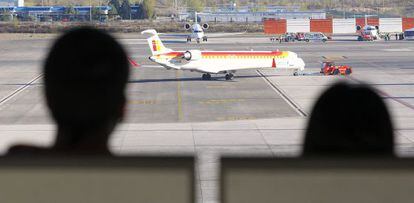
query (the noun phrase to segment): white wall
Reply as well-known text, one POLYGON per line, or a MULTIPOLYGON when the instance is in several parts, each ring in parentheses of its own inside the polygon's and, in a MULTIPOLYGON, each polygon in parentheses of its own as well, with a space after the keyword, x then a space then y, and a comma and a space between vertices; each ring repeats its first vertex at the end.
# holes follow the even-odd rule
POLYGON ((287 19, 287 32, 310 32, 310 20, 308 19, 287 19))
POLYGON ((344 34, 355 33, 356 31, 356 20, 354 19, 333 19, 333 33, 336 34, 344 34))
POLYGON ((379 21, 379 31, 382 32, 402 32, 402 19, 400 18, 380 18, 379 21))

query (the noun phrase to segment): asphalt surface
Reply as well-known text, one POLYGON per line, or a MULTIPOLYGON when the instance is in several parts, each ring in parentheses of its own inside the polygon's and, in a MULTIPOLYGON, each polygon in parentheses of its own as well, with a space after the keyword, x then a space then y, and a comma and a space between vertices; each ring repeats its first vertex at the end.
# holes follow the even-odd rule
MULTIPOLYGON (((154 123, 199 122, 237 120, 292 117, 302 116, 280 94, 271 87, 256 70, 244 70, 236 73, 236 78, 232 81, 225 81, 222 75, 213 76, 212 81, 202 81, 200 73, 166 70, 149 61, 147 58, 150 54, 146 41, 140 35, 135 39, 121 39, 120 41, 127 49, 131 57, 143 66, 132 70, 132 74, 128 88, 128 113, 125 122, 132 123, 154 123)), ((272 43, 265 37, 249 37, 243 40, 242 35, 232 38, 211 38, 208 43, 200 44, 193 43, 187 44, 184 40, 170 39, 165 39, 165 45, 175 50, 199 49, 206 50, 287 50, 295 52, 306 61, 305 77, 318 75, 318 70, 322 57, 343 56, 345 60, 338 62, 353 66, 355 71, 374 68, 370 74, 376 75, 375 72, 392 70, 387 74, 408 74, 413 73, 413 57, 414 43, 404 41, 372 42, 341 41, 324 43, 272 43)), ((41 68, 43 60, 47 53, 48 48, 53 40, 41 39, 27 40, 4 40, 0 41, 2 57, 0 61, 0 124, 46 124, 51 122, 47 115, 43 100, 41 68)), ((290 76, 290 71, 281 70, 270 72, 265 70, 268 77, 277 76, 290 76)))
MULTIPOLYGON (((248 70, 237 72, 234 81, 226 81, 220 76, 213 76, 213 81, 202 81, 199 73, 166 70, 149 61, 149 50, 145 40, 139 34, 120 37, 120 41, 128 51, 130 56, 143 66, 133 69, 128 88, 128 112, 123 124, 119 126, 111 137, 110 148, 115 154, 147 154, 156 155, 189 154, 197 156, 197 202, 218 202, 218 177, 219 157, 223 155, 260 156, 278 157, 283 156, 298 156, 300 152, 308 115, 321 92, 335 82, 341 80, 369 83, 379 90, 392 114, 395 125, 396 151, 399 156, 414 156, 414 42, 400 41, 391 41, 361 42, 346 40, 341 40, 325 43, 271 43, 267 37, 242 36, 219 38, 212 38, 205 44, 186 44, 185 40, 167 39, 166 47, 178 50, 196 49, 209 50, 286 50, 293 51, 303 58, 307 66, 302 76, 294 77, 290 71, 269 69, 260 71, 248 70), (324 57, 344 57, 339 63, 353 66, 353 73, 351 77, 324 76, 319 75, 320 65, 324 57)), ((43 60, 53 39, 2 40, 0 36, 0 152, 4 152, 14 143, 29 143, 46 147, 53 143, 54 135, 54 127, 44 105, 41 68, 43 60)))

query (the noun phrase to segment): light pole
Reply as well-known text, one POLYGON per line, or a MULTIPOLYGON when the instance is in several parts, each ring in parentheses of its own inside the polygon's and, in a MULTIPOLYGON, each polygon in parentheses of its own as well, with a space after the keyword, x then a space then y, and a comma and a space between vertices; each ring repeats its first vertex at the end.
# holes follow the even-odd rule
POLYGON ((89 0, 90 6, 90 22, 92 22, 92 2, 93 1, 89 0))

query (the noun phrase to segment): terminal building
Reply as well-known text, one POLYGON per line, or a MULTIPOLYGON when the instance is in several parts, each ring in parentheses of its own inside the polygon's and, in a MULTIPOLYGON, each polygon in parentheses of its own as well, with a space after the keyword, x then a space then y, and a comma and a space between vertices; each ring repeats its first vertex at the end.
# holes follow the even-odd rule
MULTIPOLYGON (((225 4, 212 8, 207 6, 202 12, 198 14, 198 20, 202 22, 261 22, 265 19, 326 19, 326 12, 322 10, 300 11, 300 6, 287 6, 269 5, 263 8, 259 8, 253 5, 247 6, 236 7, 236 4, 225 4)), ((181 8, 181 11, 179 15, 179 20, 183 21, 187 19, 187 18, 194 19, 192 12, 188 12, 188 8, 181 8)))
POLYGON ((197 14, 202 22, 260 22, 264 20, 269 18, 278 19, 326 19, 326 12, 322 11, 297 11, 267 12, 269 11, 263 12, 241 12, 219 12, 207 13, 197 14))
POLYGON ((2 6, 0 9, 0 15, 6 15, 5 12, 13 18, 15 17, 23 21, 27 20, 52 21, 58 21, 66 19, 67 20, 88 20, 93 8, 94 9, 98 9, 100 16, 104 16, 108 15, 109 11, 111 10, 111 6, 98 6, 94 7, 88 6, 74 6, 73 8, 76 14, 68 14, 67 11, 70 7, 58 6, 30 6, 26 7, 10 6, 2 6))

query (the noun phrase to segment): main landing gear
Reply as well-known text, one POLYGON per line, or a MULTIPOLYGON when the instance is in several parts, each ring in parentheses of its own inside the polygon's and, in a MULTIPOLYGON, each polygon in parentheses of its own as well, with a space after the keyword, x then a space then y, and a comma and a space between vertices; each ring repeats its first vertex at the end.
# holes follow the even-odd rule
POLYGON ((210 80, 211 79, 211 75, 207 73, 206 73, 202 75, 202 79, 205 80, 210 80))
POLYGON ((225 79, 228 80, 232 80, 234 77, 235 76, 231 73, 229 73, 225 75, 225 79))
MULTIPOLYGON (((211 79, 211 75, 208 73, 206 73, 202 75, 202 80, 209 80, 211 79)), ((232 80, 234 77, 235 76, 231 73, 229 73, 225 75, 225 79, 228 80, 232 80)))

